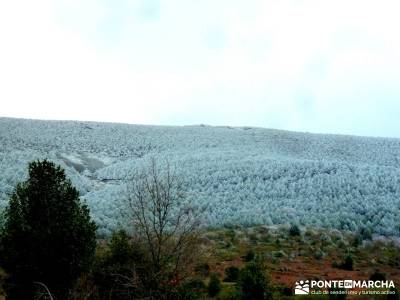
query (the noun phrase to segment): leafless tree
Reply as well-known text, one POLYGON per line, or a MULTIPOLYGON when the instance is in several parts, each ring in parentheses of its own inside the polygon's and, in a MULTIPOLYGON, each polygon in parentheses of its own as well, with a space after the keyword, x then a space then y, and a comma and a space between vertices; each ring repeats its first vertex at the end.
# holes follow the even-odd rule
POLYGON ((198 230, 200 223, 200 211, 194 208, 186 199, 182 181, 168 162, 160 164, 152 157, 147 167, 137 171, 127 186, 129 213, 132 222, 134 235, 141 243, 148 260, 147 275, 151 286, 149 290, 154 289, 156 293, 179 282, 187 276, 195 259, 199 252, 198 245, 198 230))

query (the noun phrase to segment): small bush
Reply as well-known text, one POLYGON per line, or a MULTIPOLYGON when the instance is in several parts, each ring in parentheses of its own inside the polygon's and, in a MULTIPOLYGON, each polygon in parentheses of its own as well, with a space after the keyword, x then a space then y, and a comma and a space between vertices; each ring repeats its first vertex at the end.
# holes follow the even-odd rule
POLYGON ((239 271, 240 271, 237 267, 231 266, 225 269, 225 277, 224 281, 229 282, 236 282, 239 276, 239 271))
POLYGON ((205 277, 209 276, 210 272, 210 267, 208 263, 203 263, 196 265, 195 270, 196 274, 200 276, 205 277))
POLYGON ((204 283, 201 279, 197 278, 193 278, 182 283, 179 289, 179 299, 184 300, 188 300, 203 299, 205 295, 206 291, 206 287, 204 283))
POLYGON ((346 256, 344 261, 341 263, 337 263, 335 260, 332 264, 332 267, 341 269, 346 270, 352 271, 353 269, 354 260, 353 260, 352 256, 348 255, 349 256, 346 256))
POLYGON ((354 262, 352 256, 348 255, 345 259, 341 266, 341 268, 345 270, 349 270, 351 271, 353 270, 353 266, 354 262))
POLYGON ((274 257, 279 258, 285 257, 288 255, 282 250, 278 250, 280 251, 273 251, 272 253, 274 257))
POLYGON ((370 276, 370 280, 375 281, 385 281, 386 279, 386 275, 383 273, 382 273, 377 270, 370 276))
POLYGON ((232 244, 234 244, 236 240, 236 234, 234 229, 229 229, 226 233, 226 235, 229 240, 232 244))
POLYGON ((296 225, 292 225, 289 230, 289 235, 294 237, 295 236, 300 236, 301 234, 301 232, 298 226, 296 225))
MULTIPOLYGON (((275 297, 273 299, 277 298, 278 299, 282 299, 279 297, 277 297, 277 295, 282 296, 286 296, 288 297, 293 295, 293 289, 292 287, 284 286, 276 286, 274 290, 275 290, 274 295, 275 297)), ((283 298, 286 299, 286 298, 287 297, 283 298)))
POLYGON ((242 269, 240 270, 239 275, 237 286, 241 299, 246 300, 262 300, 271 298, 271 291, 267 279, 261 266, 253 262, 251 262, 242 269))
POLYGON ((259 234, 266 235, 270 232, 269 231, 267 227, 261 226, 262 227, 257 227, 256 229, 259 234))
POLYGON ((131 260, 135 253, 131 240, 127 232, 123 230, 120 230, 112 234, 109 244, 110 257, 113 261, 113 263, 120 264, 124 264, 130 260, 131 260))
POLYGON ((324 258, 325 254, 322 250, 318 249, 314 252, 314 257, 315 259, 320 260, 324 258))
POLYGON ((354 237, 352 245, 353 247, 357 247, 361 245, 362 245, 363 240, 360 234, 356 234, 354 237))
POLYGON ((134 246, 130 238, 126 232, 122 230, 113 233, 108 243, 108 246, 103 249, 102 253, 97 254, 92 273, 94 282, 98 288, 100 294, 107 295, 112 299, 121 300, 129 299, 129 297, 135 290, 128 284, 131 277, 132 277, 132 269, 140 270, 135 262, 143 260, 142 255, 134 246))
POLYGON ((258 240, 258 237, 256 233, 252 233, 248 235, 249 240, 251 243, 251 244, 255 245, 253 244, 257 244, 258 240))
POLYGON ((371 229, 367 228, 361 228, 361 231, 360 229, 359 234, 362 240, 372 240, 372 234, 371 229))
POLYGON ((223 286, 219 294, 217 299, 220 300, 240 300, 240 298, 237 289, 232 285, 226 285, 224 286, 223 286))
POLYGON ((332 244, 332 240, 330 236, 328 234, 324 233, 322 233, 319 238, 319 239, 322 243, 323 245, 328 246, 326 245, 330 245, 332 244))
POLYGON ((211 297, 213 297, 217 295, 221 289, 221 285, 220 280, 217 274, 213 273, 212 275, 211 273, 210 280, 208 286, 208 295, 211 297))
POLYGON ((250 261, 254 260, 255 256, 255 254, 253 250, 249 250, 244 257, 244 258, 246 262, 250 262, 250 261))

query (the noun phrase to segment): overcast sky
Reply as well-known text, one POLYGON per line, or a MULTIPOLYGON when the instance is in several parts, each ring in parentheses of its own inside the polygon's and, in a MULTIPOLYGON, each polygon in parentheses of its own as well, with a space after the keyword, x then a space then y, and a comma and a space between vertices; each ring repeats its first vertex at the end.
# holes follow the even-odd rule
POLYGON ((400 2, 385 0, 240 0, 51 0, 23 1, 0 1, 0 116, 53 119, 95 120, 147 124, 181 125, 202 123, 211 125, 256 126, 302 131, 400 137, 400 2))

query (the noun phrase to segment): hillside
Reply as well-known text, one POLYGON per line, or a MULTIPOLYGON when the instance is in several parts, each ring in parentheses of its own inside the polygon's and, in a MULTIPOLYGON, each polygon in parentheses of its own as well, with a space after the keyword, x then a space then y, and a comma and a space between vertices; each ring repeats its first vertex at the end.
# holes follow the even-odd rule
POLYGON ((345 230, 357 230, 366 227, 375 233, 387 235, 399 235, 400 215, 400 139, 376 138, 301 133, 259 128, 239 127, 184 126, 180 127, 148 126, 88 122, 58 121, 46 121, 0 118, 0 210, 3 206, 16 183, 25 179, 27 162, 40 158, 48 158, 62 165, 89 205, 93 216, 100 226, 99 234, 107 234, 119 225, 124 209, 125 185, 133 170, 138 167, 150 156, 169 160, 181 174, 191 200, 204 210, 205 224, 210 226, 239 224, 243 225, 296 223, 305 226, 333 228, 345 230))

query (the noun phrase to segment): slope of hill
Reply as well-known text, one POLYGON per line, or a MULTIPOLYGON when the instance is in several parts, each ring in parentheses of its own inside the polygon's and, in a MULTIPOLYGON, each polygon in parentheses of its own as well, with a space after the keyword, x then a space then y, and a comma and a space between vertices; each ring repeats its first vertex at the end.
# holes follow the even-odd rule
POLYGON ((177 168, 184 179, 188 194, 194 203, 205 210, 205 224, 212 226, 240 224, 245 225, 295 223, 300 225, 355 230, 367 227, 373 232, 386 235, 399 235, 400 215, 400 139, 377 138, 301 133, 249 127, 227 127, 193 126, 176 127, 64 121, 41 121, 20 119, 0 118, 0 210, 17 182, 25 179, 27 162, 40 158, 48 158, 62 165, 89 205, 93 216, 100 226, 99 233, 104 234, 117 227, 123 218, 125 191, 125 184, 131 173, 151 156, 171 161, 177 168))

